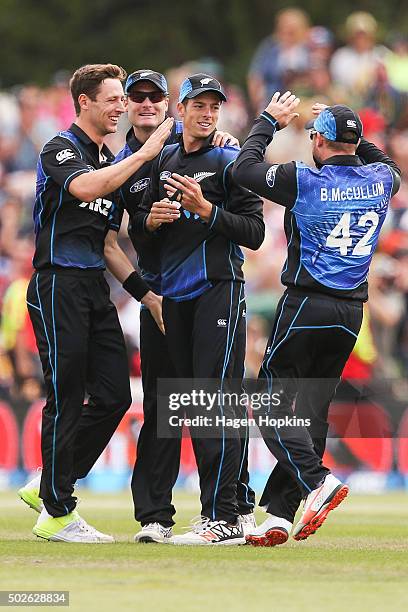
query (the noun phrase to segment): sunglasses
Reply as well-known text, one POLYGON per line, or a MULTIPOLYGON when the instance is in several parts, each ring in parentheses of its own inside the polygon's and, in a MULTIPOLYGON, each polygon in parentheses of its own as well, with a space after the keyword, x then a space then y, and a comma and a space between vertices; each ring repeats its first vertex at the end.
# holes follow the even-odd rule
POLYGON ((309 134, 310 140, 313 140, 314 135, 318 134, 317 133, 317 131, 315 130, 310 130, 309 134))
POLYGON ((163 92, 159 91, 148 92, 140 91, 135 91, 130 93, 129 91, 128 96, 132 101, 136 103, 140 103, 144 102, 147 97, 152 103, 158 103, 164 100, 166 96, 163 92))

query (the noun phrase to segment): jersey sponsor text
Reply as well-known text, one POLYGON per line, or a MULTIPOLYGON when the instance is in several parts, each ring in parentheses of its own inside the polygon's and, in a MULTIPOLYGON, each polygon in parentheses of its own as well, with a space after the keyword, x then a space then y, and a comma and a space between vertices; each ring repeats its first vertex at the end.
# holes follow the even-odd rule
POLYGON ((108 216, 109 209, 112 207, 112 201, 107 200, 103 198, 98 198, 91 202, 83 202, 78 205, 82 208, 87 208, 92 211, 97 212, 105 216, 108 216))

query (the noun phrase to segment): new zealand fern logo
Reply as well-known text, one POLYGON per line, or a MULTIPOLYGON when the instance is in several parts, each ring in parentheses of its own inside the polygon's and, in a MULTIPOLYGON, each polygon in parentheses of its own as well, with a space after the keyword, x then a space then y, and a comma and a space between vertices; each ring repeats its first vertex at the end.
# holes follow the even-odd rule
POLYGON ((217 173, 213 172, 198 172, 193 175, 194 180, 195 180, 200 183, 202 181, 206 178, 213 176, 217 173))

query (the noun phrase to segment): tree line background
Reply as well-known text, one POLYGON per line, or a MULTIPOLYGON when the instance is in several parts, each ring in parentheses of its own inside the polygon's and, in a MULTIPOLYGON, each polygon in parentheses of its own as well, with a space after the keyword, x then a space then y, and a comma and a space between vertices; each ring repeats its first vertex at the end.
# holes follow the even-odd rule
POLYGON ((326 25, 341 40, 342 26, 349 13, 356 10, 365 10, 372 13, 379 22, 383 40, 396 31, 408 34, 408 6, 406 0, 365 0, 357 3, 353 0, 332 1, 324 0, 304 0, 298 3, 274 0, 50 0, 0 0, 0 33, 1 55, 0 88, 31 82, 46 86, 56 70, 65 69, 71 71, 82 64, 107 61, 122 65, 129 71, 142 67, 153 67, 160 71, 200 57, 213 57, 224 63, 226 79, 244 86, 248 65, 258 42, 272 31, 276 12, 283 7, 296 6, 307 11, 314 25, 326 25))

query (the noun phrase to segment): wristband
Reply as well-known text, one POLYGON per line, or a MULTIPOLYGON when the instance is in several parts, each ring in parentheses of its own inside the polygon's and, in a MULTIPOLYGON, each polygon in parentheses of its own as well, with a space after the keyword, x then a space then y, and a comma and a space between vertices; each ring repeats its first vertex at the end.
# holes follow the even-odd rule
POLYGON ((147 293, 151 289, 148 285, 140 276, 137 271, 133 271, 122 284, 123 288, 133 297, 139 302, 147 293))

